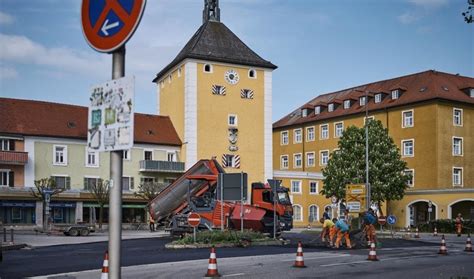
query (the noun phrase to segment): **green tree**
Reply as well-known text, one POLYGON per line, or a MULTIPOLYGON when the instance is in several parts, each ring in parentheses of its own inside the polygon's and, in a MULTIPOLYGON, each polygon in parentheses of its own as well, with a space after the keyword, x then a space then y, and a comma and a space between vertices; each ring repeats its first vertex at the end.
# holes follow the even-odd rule
POLYGON ((474 9, 474 5, 470 4, 469 3, 468 8, 465 12, 462 13, 463 18, 464 16, 464 21, 469 24, 474 22, 473 14, 472 13, 472 9, 474 9))
POLYGON ((48 223, 49 215, 46 209, 46 196, 49 191, 51 200, 53 196, 57 195, 66 190, 63 188, 58 188, 56 183, 54 179, 50 177, 51 178, 44 178, 34 181, 35 188, 31 190, 31 195, 43 203, 43 230, 45 233, 48 229, 48 223))
POLYGON ((137 192, 134 193, 135 196, 141 198, 146 201, 148 203, 145 209, 145 215, 149 210, 149 203, 164 189, 168 186, 168 184, 155 182, 146 182, 144 183, 139 185, 138 188, 137 192))
POLYGON ((107 180, 98 179, 97 183, 91 183, 89 190, 95 201, 98 203, 99 207, 99 227, 100 231, 102 229, 103 219, 103 213, 105 205, 108 204, 109 198, 109 193, 110 189, 109 188, 110 182, 107 180))
MULTIPOLYGON (((382 202, 393 200, 399 200, 403 198, 407 186, 407 182, 411 179, 411 175, 404 172, 406 168, 406 163, 401 158, 399 150, 380 121, 367 120, 369 141, 369 181, 371 188, 371 201, 380 207, 382 202)), ((322 170, 324 177, 324 185, 321 193, 327 197, 336 196, 339 200, 345 197, 345 188, 347 184, 366 183, 365 144, 365 127, 359 128, 352 126, 346 129, 338 143, 339 149, 332 153, 327 166, 322 170)))

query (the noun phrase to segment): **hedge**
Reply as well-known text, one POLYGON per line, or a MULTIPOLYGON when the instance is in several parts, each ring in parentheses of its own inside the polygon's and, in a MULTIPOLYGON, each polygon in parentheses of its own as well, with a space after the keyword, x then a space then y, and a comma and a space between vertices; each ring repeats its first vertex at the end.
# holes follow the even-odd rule
MULTIPOLYGON (((422 232, 433 232, 435 227, 437 228, 438 233, 455 233, 455 221, 452 219, 437 219, 439 220, 434 220, 427 223, 422 224, 418 225, 419 231, 422 232)), ((463 229, 462 233, 466 234, 467 233, 473 233, 474 231, 474 220, 464 220, 463 223, 463 229)))

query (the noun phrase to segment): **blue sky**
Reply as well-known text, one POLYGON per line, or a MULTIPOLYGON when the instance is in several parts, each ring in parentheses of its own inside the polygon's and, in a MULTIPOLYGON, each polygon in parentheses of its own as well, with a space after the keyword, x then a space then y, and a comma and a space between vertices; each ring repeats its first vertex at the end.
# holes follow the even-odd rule
MULTIPOLYGON (((261 56, 279 66, 273 76, 273 120, 277 120, 317 95, 375 81, 432 69, 474 77, 474 25, 464 23, 461 13, 467 9, 467 0, 254 0, 221 0, 221 20, 248 45, 261 56)), ((111 78, 111 56, 93 51, 84 40, 80 25, 80 0, 0 0, 0 96, 27 99, 43 100, 87 106, 89 87, 111 78)), ((136 75, 136 112, 156 113, 156 86, 151 82, 155 75, 172 60, 201 24, 203 0, 149 0, 141 23, 134 36, 127 45, 126 75, 136 75)))

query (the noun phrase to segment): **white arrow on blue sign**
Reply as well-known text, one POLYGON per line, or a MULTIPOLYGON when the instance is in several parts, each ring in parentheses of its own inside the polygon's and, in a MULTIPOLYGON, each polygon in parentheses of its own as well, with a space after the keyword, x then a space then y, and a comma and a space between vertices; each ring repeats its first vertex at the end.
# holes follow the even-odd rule
POLYGON ((389 215, 387 218, 387 223, 391 225, 395 224, 397 220, 395 216, 393 215, 389 215))

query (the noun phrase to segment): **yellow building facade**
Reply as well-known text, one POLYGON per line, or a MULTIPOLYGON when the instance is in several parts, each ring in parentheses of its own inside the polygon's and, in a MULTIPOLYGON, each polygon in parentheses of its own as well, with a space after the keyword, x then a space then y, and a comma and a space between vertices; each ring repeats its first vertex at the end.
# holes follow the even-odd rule
POLYGON ((370 118, 381 121, 400 150, 403 160, 407 162, 407 171, 412 173, 413 178, 403 199, 399 201, 388 201, 382 212, 397 216, 397 227, 413 226, 435 219, 449 219, 460 213, 467 219, 474 219, 474 89, 474 79, 432 71, 421 73, 369 84, 319 96, 275 123, 273 131, 273 161, 275 178, 281 179, 284 185, 290 188, 292 200, 295 207, 295 226, 317 225, 317 219, 321 217, 325 207, 330 206, 331 202, 319 193, 323 186, 322 170, 327 163, 330 153, 337 149, 338 140, 343 130, 352 125, 359 127, 364 125, 366 108, 370 118), (428 208, 430 201, 432 205, 431 213, 428 208))
POLYGON ((185 162, 187 169, 201 159, 217 158, 228 172, 248 172, 248 182, 263 181, 272 177, 273 168, 272 163, 272 72, 276 66, 260 57, 249 48, 220 21, 219 8, 212 10, 206 5, 204 12, 203 24, 172 62, 159 72, 154 80, 157 85, 158 102, 157 107, 158 114, 170 117, 183 143, 180 154, 180 160, 185 162))

